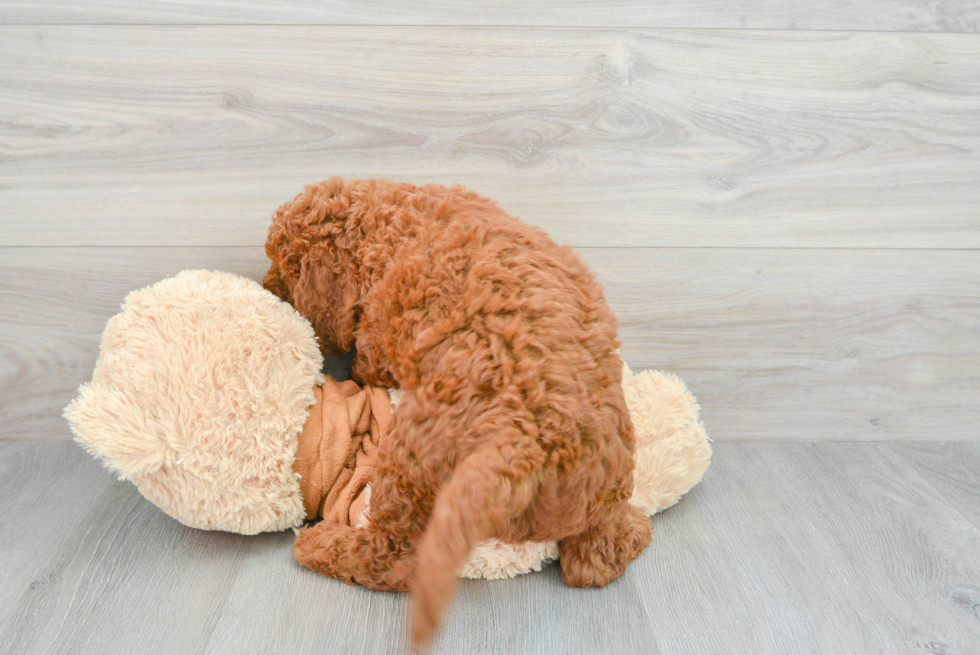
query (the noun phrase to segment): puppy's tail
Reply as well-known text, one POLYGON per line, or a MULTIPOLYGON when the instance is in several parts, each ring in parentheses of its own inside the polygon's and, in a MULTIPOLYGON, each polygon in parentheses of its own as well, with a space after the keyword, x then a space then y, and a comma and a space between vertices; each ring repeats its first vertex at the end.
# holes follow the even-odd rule
POLYGON ((450 479, 438 492, 431 517, 419 546, 416 574, 411 586, 412 596, 411 636, 413 644, 417 649, 427 644, 434 634, 440 619, 454 592, 458 574, 474 547, 481 541, 494 535, 497 529, 525 510, 531 502, 534 491, 532 478, 529 474, 532 465, 528 458, 514 456, 510 462, 505 455, 518 455, 499 448, 487 448, 471 454, 456 467, 450 479))

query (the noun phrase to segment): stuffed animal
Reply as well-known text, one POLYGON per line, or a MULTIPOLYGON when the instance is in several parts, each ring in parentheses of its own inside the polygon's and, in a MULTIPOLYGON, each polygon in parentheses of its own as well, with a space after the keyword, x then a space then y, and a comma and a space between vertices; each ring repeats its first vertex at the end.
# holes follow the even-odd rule
MULTIPOLYGON (((294 528, 310 520, 339 521, 354 525, 365 522, 370 508, 370 478, 401 393, 337 380, 321 374, 322 358, 311 324, 288 305, 252 281, 226 272, 186 271, 127 296, 120 312, 107 322, 92 379, 64 411, 77 442, 121 478, 132 481, 146 498, 186 526, 248 534, 294 528)), ((636 436, 634 505, 650 515, 672 505, 701 479, 712 454, 694 399, 677 377, 647 370, 634 375, 626 367, 622 381, 636 436)), ((466 577, 501 578, 537 570, 558 556, 557 543, 505 544, 491 540, 479 545, 459 575, 466 577)))

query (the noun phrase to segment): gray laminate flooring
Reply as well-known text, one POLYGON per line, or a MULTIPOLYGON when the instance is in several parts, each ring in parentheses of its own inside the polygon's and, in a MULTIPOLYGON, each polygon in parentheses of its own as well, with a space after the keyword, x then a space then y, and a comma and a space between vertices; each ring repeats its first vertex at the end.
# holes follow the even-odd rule
MULTIPOLYGON (((980 443, 720 443, 704 481, 676 506, 655 518, 655 541, 620 580, 601 590, 570 589, 561 582, 557 566, 509 581, 463 581, 434 653, 980 653, 980 443)), ((403 653, 407 597, 351 587, 300 568, 291 556, 292 532, 250 537, 186 529, 143 499, 129 483, 117 481, 71 442, 4 442, 0 452, 0 651, 12 653, 403 653)))

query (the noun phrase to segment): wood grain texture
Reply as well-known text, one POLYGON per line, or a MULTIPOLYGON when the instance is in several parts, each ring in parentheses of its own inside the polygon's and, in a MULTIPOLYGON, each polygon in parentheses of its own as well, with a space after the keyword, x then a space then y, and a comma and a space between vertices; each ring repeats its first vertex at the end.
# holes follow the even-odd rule
MULTIPOLYGON (((980 528, 980 441, 958 443, 922 443, 896 444, 893 449, 925 479, 945 497, 978 528, 980 528)), ((978 600, 974 609, 980 611, 980 600, 978 600)))
MULTIPOLYGON (((118 312, 126 294, 187 269, 202 269, 228 271, 260 280, 268 263, 262 248, 161 248, 139 249, 99 248, 0 248, 0 379, 0 439, 67 439, 66 424, 60 415, 63 408, 74 396, 79 384, 90 379, 98 356, 101 334, 108 319, 118 312)), ((349 376, 350 356, 326 357, 324 370, 342 380, 349 376)))
MULTIPOLYGON (((433 653, 613 653, 971 653, 980 641, 977 600, 980 595, 980 531, 888 444, 718 444, 707 477, 680 504, 655 518, 655 541, 621 578, 604 589, 571 589, 561 584, 557 566, 510 581, 463 581, 433 653)), ((164 516, 127 483, 106 480, 105 492, 89 499, 74 518, 61 510, 63 494, 54 482, 68 470, 84 470, 87 477, 99 477, 98 464, 71 444, 0 444, 0 467, 14 451, 39 465, 4 489, 35 500, 35 507, 0 501, 0 534, 37 518, 37 506, 48 506, 46 517, 77 522, 59 533, 52 548, 28 531, 10 566, 32 573, 8 589, 0 609, 0 641, 14 653, 68 652, 215 653, 266 652, 405 652, 406 596, 348 586, 302 569, 292 558, 290 532, 249 537, 191 530, 164 516)))
POLYGON ((85 529, 84 522, 91 507, 103 504, 112 480, 96 463, 80 456, 80 449, 74 444, 50 444, 49 448, 39 449, 28 442, 0 442, 0 608, 7 607, 25 590, 42 595, 45 589, 62 581, 58 571, 50 570, 40 575, 35 565, 53 555, 66 532, 85 529))
POLYGON ((969 0, 946 0, 940 3, 923 0, 824 0, 815 3, 804 0, 764 0, 756 3, 745 0, 666 0, 648 3, 635 0, 539 0, 534 2, 459 0, 420 3, 403 0, 368 1, 342 0, 312 3, 299 0, 209 0, 192 3, 170 0, 148 3, 137 0, 101 0, 97 1, 49 0, 43 3, 20 0, 0 1, 0 23, 44 23, 206 24, 210 23, 235 24, 423 25, 540 26, 593 26, 699 28, 976 32, 980 30, 980 8, 969 0))
POLYGON ((831 440, 975 440, 980 438, 980 339, 980 252, 817 250, 670 249, 646 251, 586 251, 620 319, 624 357, 634 366, 671 370, 682 376, 701 402, 709 434, 721 440, 807 440, 815 437, 831 440))
POLYGON ((962 603, 950 599, 961 590, 978 590, 980 531, 893 453, 891 444, 718 444, 705 480, 692 494, 655 523, 654 553, 636 572, 647 612, 656 622, 658 642, 666 652, 825 653, 971 652, 980 641, 980 620, 962 603))
MULTIPOLYGON (((915 250, 669 249, 585 248, 580 253, 595 270, 621 323, 624 358, 635 368, 659 368, 680 374, 700 401, 709 434, 718 441, 798 440, 977 440, 980 403, 980 252, 915 250)), ((0 395, 0 439, 67 439, 60 412, 81 382, 90 379, 102 329, 128 292, 190 267, 224 270, 259 279, 267 266, 262 248, 0 248, 0 395)), ((333 362, 333 372, 339 376, 344 362, 333 362)))
POLYGON ((971 34, 924 34, 598 29, 483 29, 407 27, 0 26, 0 245, 261 245, 271 211, 309 182, 334 174, 465 184, 500 201, 507 210, 549 230, 560 241, 580 246, 979 248, 980 240, 980 39, 971 34))

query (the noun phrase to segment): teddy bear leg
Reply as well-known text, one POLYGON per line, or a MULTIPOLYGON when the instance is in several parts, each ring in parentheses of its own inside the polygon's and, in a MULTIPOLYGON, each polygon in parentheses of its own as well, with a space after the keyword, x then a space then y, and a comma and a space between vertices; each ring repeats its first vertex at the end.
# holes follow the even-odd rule
POLYGON ((295 556, 300 563, 311 569, 351 584, 359 584, 375 590, 406 591, 416 568, 416 547, 421 538, 427 518, 431 510, 431 503, 424 500, 431 495, 419 493, 419 487, 403 474, 396 477, 381 473, 372 483, 372 503, 368 525, 361 529, 342 524, 323 522, 301 529, 294 545, 295 556))
POLYGON ((559 541, 560 563, 563 579, 571 586, 604 586, 624 573, 627 565, 652 541, 652 531, 649 520, 643 512, 622 500, 609 510, 608 518, 581 533, 559 541))

